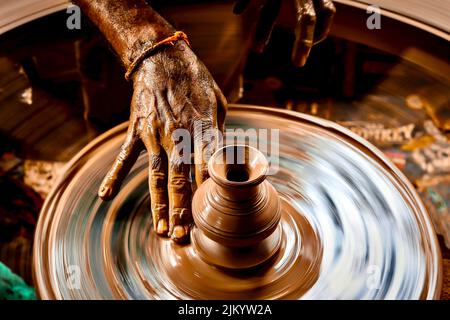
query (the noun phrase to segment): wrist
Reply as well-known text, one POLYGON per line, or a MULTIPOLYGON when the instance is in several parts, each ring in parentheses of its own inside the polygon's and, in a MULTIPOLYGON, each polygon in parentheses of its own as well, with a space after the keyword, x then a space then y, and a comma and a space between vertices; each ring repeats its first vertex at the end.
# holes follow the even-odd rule
POLYGON ((130 64, 127 66, 127 70, 125 74, 125 77, 128 81, 136 70, 137 70, 144 60, 161 52, 166 52, 166 50, 175 50, 178 52, 190 51, 190 44, 186 34, 181 31, 176 31, 169 36, 163 39, 156 42, 154 41, 149 41, 143 44, 141 48, 140 48, 134 52, 135 56, 130 60, 130 64))
POLYGON ((173 27, 169 25, 148 25, 150 26, 141 27, 137 29, 130 32, 133 36, 128 39, 127 49, 126 53, 126 57, 122 59, 124 63, 126 68, 138 58, 147 48, 172 35, 176 31, 173 27))

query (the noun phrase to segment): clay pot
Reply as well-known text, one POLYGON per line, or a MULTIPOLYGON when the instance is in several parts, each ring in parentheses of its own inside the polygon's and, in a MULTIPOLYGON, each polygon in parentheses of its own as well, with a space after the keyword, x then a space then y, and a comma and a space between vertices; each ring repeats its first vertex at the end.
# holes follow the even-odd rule
MULTIPOLYGON (((291 111, 253 106, 229 106, 227 113, 227 127, 243 129, 242 133, 232 133, 232 139, 243 137, 247 129, 280 129, 278 144, 279 168, 268 179, 278 192, 281 203, 281 219, 273 234, 269 232, 274 212, 276 218, 278 210, 260 210, 261 202, 276 209, 277 197, 270 196, 272 188, 255 178, 267 172, 256 164, 266 162, 258 156, 245 167, 248 178, 222 166, 211 170, 213 179, 198 190, 194 203, 197 226, 193 230, 195 243, 182 246, 155 234, 151 217, 148 190, 148 154, 142 154, 122 185, 120 193, 110 202, 98 199, 97 190, 126 137, 128 124, 124 123, 94 140, 68 163, 57 184, 47 198, 39 217, 35 238, 33 268, 39 297, 45 299, 259 299, 393 299, 410 300, 439 298, 442 275, 439 248, 431 220, 414 189, 403 174, 373 146, 335 123, 291 111), (367 285, 367 269, 382 265, 381 283, 378 291, 367 285), (81 271, 80 289, 74 290, 67 282, 67 274, 74 265, 81 271), (251 195, 262 191, 269 200, 257 202, 251 195), (367 209, 360 211, 345 209, 352 203, 367 209), (238 219, 234 227, 229 213, 234 210, 238 219), (256 190, 250 181, 257 181, 264 191, 256 190), (244 269, 249 266, 262 266, 250 270, 244 269), (227 226, 227 232, 216 232, 227 226), (250 208, 243 213, 240 206, 250 208), (378 209, 392 206, 393 210, 378 209), (200 193, 209 195, 207 201, 200 193)), ((254 159, 251 151, 247 159, 254 159)))
POLYGON ((261 152, 254 148, 243 145, 231 145, 219 149, 211 158, 208 164, 210 178, 201 185, 194 195, 192 206, 193 215, 196 226, 192 231, 192 242, 200 257, 205 261, 216 266, 231 269, 246 269, 258 266, 269 260, 277 251, 280 245, 281 231, 278 225, 281 215, 281 204, 277 192, 269 182, 265 180, 269 168, 267 160, 261 152))

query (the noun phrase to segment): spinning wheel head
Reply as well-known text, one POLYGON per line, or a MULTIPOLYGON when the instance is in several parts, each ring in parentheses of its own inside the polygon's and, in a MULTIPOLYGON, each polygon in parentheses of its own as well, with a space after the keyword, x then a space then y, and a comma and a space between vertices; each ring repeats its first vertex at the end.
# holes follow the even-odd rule
POLYGON ((85 148, 68 165, 65 174, 47 199, 40 216, 35 241, 34 266, 39 296, 43 298, 74 299, 283 299, 437 299, 440 288, 440 254, 431 222, 415 191, 403 175, 375 148, 349 131, 333 123, 293 112, 247 106, 232 106, 228 111, 227 128, 279 129, 279 141, 257 141, 266 143, 267 150, 276 150, 279 157, 279 169, 275 174, 267 175, 267 164, 275 160, 273 154, 261 155, 257 150, 244 146, 227 146, 216 153, 209 165, 210 178, 197 190, 193 200, 193 214, 196 226, 192 231, 192 244, 181 246, 157 236, 153 230, 147 184, 148 164, 146 155, 141 155, 114 200, 105 202, 97 198, 97 190, 125 135, 126 124, 119 126, 100 137, 85 148), (245 161, 241 164, 220 164, 230 150, 241 150, 245 161))

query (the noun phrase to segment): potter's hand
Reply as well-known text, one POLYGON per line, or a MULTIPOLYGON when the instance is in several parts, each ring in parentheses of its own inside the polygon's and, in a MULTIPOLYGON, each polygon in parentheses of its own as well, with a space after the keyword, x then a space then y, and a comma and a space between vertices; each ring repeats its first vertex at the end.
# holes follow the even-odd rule
MULTIPOLYGON (((102 198, 109 198, 117 192, 124 177, 128 174, 143 146, 147 149, 149 160, 149 183, 151 199, 151 207, 155 231, 160 235, 167 235, 177 242, 181 242, 187 239, 192 221, 191 208, 190 153, 187 157, 189 163, 176 146, 178 141, 176 129, 187 129, 193 138, 196 172, 196 181, 198 185, 207 178, 207 159, 215 149, 217 140, 212 141, 200 135, 194 136, 194 125, 201 123, 202 129, 222 129, 226 105, 225 99, 211 75, 203 64, 183 41, 179 41, 172 47, 168 47, 143 61, 141 65, 133 75, 134 93, 132 100, 130 122, 126 139, 112 167, 100 187, 99 194, 102 198)), ((183 141, 190 149, 191 141, 183 141)))
MULTIPOLYGON (((293 49, 292 56, 293 63, 298 66, 304 66, 306 62, 313 45, 318 43, 325 39, 329 32, 335 12, 335 7, 331 0, 294 0, 296 19, 297 23, 295 33, 296 38, 293 49)), ((255 38, 255 51, 262 52, 270 39, 271 33, 280 10, 282 1, 280 0, 237 0, 233 11, 238 14, 244 11, 250 3, 256 1, 260 7, 260 18, 256 29, 255 38)))
MULTIPOLYGON (((208 128, 221 129, 225 115, 226 101, 207 69, 198 59, 186 43, 186 37, 182 32, 178 32, 143 0, 73 0, 100 30, 109 42, 127 70, 127 78, 133 80, 134 94, 132 99, 130 121, 126 139, 112 167, 100 186, 99 196, 105 199, 113 197, 117 192, 122 181, 133 165, 142 149, 146 147, 149 158, 149 183, 153 221, 156 232, 161 235, 167 235, 179 243, 188 238, 190 225, 192 221, 190 205, 191 198, 190 165, 182 159, 190 159, 190 155, 180 154, 175 147, 179 145, 173 134, 186 133, 175 129, 185 129, 193 134, 195 124, 201 123, 204 133, 208 128), (154 50, 152 48, 162 42, 166 44, 154 50), (184 35, 181 39, 175 35, 184 35)), ((214 151, 217 142, 200 133, 193 142, 196 167, 196 181, 199 185, 207 176, 207 157, 214 151)))

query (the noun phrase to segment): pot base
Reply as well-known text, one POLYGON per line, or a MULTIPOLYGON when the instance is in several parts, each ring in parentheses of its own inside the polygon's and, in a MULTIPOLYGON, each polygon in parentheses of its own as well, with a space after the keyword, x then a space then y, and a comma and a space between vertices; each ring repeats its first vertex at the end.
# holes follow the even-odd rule
MULTIPOLYGON (((118 152, 126 134, 127 124, 119 126, 92 142, 69 163, 59 183, 47 198, 39 218, 34 245, 34 273, 39 296, 44 299, 165 299, 184 298, 235 299, 297 298, 308 299, 435 299, 439 296, 441 280, 440 254, 432 224, 415 191, 403 175, 376 149, 347 130, 333 123, 293 112, 248 106, 230 106, 227 116, 227 128, 279 129, 279 141, 275 146, 279 153, 279 171, 267 177, 267 181, 275 188, 283 202, 291 206, 292 211, 282 210, 280 225, 282 234, 280 248, 272 260, 259 268, 238 272, 221 270, 203 261, 191 245, 179 246, 167 239, 158 237, 153 232, 148 190, 148 155, 142 154, 122 185, 119 193, 112 201, 103 201, 97 197, 98 188, 118 152), (67 279, 79 279, 79 283, 68 283, 67 279)), ((269 138, 267 150, 273 150, 269 138)))
MULTIPOLYGON (((278 228, 274 235, 279 232, 280 239, 279 248, 269 261, 252 269, 236 271, 214 267, 201 258, 193 244, 180 246, 167 239, 159 238, 151 229, 145 242, 146 255, 153 258, 152 262, 154 277, 148 284, 148 289, 157 290, 159 283, 164 285, 170 296, 185 299, 286 299, 297 299, 304 295, 316 281, 319 274, 322 256, 322 247, 320 239, 306 218, 291 206, 285 199, 281 198, 282 204, 282 214, 278 228)), ((133 220, 138 224, 148 219, 148 210, 141 210, 133 220)), ((107 270, 107 275, 112 275, 115 270, 107 270)), ((141 279, 151 280, 142 273, 141 279)), ((143 208, 148 207, 148 202, 144 201, 143 208)), ((194 228, 191 232, 195 233, 198 229, 194 228)), ((209 263, 212 257, 208 257, 209 263)))

